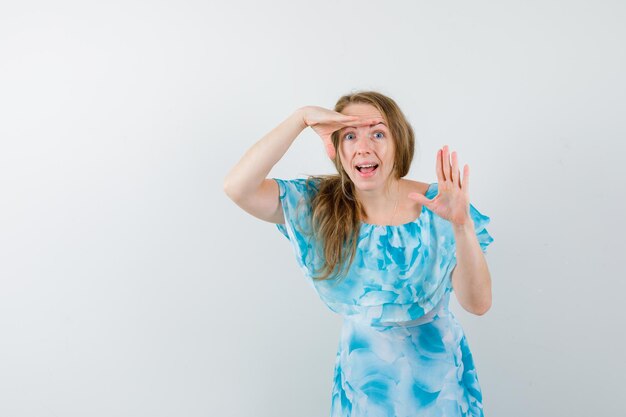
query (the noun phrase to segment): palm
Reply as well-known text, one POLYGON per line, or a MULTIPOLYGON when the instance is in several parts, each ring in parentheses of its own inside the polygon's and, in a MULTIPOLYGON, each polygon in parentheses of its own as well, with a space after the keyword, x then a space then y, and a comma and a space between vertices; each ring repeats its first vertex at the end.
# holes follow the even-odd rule
POLYGON ((312 125, 311 128, 321 137, 326 150, 327 154, 330 159, 334 159, 336 152, 334 145, 332 143, 332 133, 346 126, 345 123, 338 123, 335 122, 331 123, 327 123, 312 125))
POLYGON ((462 192, 456 192, 452 190, 446 190, 446 184, 439 184, 437 196, 426 206, 438 215, 454 224, 464 224, 467 220, 467 212, 469 205, 469 199, 466 193, 462 192))
POLYGON ((436 170, 438 179, 438 194, 432 199, 428 199, 424 195, 417 193, 412 193, 408 196, 428 208, 439 216, 456 225, 463 225, 471 221, 469 210, 470 203, 469 190, 469 167, 466 163, 464 167, 462 182, 461 181, 456 152, 452 152, 452 162, 450 165, 450 161, 447 144, 442 150, 438 151, 437 156, 436 170))
POLYGON ((344 127, 346 125, 343 123, 325 123, 323 124, 319 124, 311 126, 311 127, 322 139, 324 143, 331 143, 331 137, 332 133, 344 127))
POLYGON ((372 123, 372 118, 359 116, 350 116, 316 106, 307 106, 304 118, 306 125, 311 127, 322 139, 329 158, 334 159, 336 155, 336 151, 332 143, 332 133, 347 126, 356 126, 358 125, 372 123))

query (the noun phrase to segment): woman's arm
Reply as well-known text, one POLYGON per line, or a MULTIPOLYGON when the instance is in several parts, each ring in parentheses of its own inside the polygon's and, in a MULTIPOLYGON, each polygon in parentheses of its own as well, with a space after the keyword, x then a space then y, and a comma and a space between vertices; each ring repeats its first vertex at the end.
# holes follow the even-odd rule
POLYGON ((473 220, 461 226, 453 226, 456 245, 456 252, 457 264, 453 269, 451 278, 453 287, 460 305, 467 311, 477 315, 483 315, 490 309, 492 302, 492 291, 491 278, 487 263, 475 233, 473 220))
POLYGON ((228 197, 247 212, 260 219, 275 223, 284 223, 284 218, 278 196, 278 185, 274 180, 266 178, 273 166, 282 158, 296 138, 307 126, 304 120, 304 108, 299 108, 292 114, 247 150, 241 159, 230 171, 224 180, 223 188, 228 197))

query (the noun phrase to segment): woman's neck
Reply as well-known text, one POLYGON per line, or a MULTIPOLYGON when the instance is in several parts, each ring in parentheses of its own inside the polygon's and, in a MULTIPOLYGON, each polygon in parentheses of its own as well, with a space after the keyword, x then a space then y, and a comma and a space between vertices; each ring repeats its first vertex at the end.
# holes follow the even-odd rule
MULTIPOLYGON (((368 219, 382 219, 377 223, 383 223, 390 222, 398 205, 400 199, 402 188, 402 180, 394 180, 389 185, 384 188, 364 191, 356 190, 357 197, 363 207, 368 219)), ((371 221, 363 220, 369 223, 371 221)))

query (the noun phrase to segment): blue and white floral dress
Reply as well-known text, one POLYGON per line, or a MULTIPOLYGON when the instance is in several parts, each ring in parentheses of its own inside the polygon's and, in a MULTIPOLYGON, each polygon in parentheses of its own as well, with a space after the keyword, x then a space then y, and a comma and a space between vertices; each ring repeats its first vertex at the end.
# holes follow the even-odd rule
MULTIPOLYGON (((307 187, 305 178, 289 180, 272 178, 278 183, 285 223, 275 225, 290 240, 298 264, 308 281, 328 308, 344 317, 336 358, 332 391, 331 417, 431 417, 483 416, 482 395, 471 352, 463 330, 448 306, 452 290, 451 273, 456 263, 455 241, 451 224, 424 206, 417 220, 398 226, 361 225, 356 255, 352 265, 339 279, 313 280, 311 271, 318 271, 324 261, 311 234, 311 198, 318 189, 318 181, 312 180, 307 187)), ((493 240, 485 227, 491 220, 470 204, 470 212, 483 253, 493 240)), ((425 197, 432 198, 437 195, 438 183, 431 183, 425 197)))

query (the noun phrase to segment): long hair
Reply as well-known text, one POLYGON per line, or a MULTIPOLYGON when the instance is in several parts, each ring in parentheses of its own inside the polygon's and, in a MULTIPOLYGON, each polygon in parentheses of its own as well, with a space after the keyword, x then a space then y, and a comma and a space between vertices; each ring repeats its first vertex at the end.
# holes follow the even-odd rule
MULTIPOLYGON (((332 143, 337 151, 333 162, 338 173, 333 175, 310 176, 309 179, 319 180, 318 192, 311 201, 313 229, 323 249, 324 264, 319 274, 312 279, 323 280, 340 276, 348 270, 354 259, 356 252, 361 221, 366 214, 362 205, 356 197, 355 186, 342 165, 339 151, 340 143, 339 130, 331 134, 332 143)), ((391 172, 395 179, 399 179, 407 175, 414 155, 415 141, 413 129, 394 100, 380 93, 372 91, 360 91, 340 97, 333 110, 340 112, 351 103, 364 103, 372 105, 380 111, 395 143, 394 164, 391 172)))

